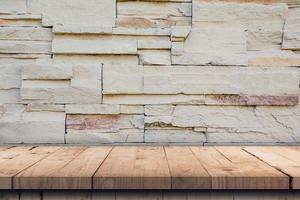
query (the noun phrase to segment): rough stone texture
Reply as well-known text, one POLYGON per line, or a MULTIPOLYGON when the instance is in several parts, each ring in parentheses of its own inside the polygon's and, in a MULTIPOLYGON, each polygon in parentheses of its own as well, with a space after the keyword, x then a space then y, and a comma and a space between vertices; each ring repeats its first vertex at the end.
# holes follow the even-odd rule
POLYGON ((43 103, 58 103, 56 104, 75 103, 79 104, 82 103, 90 104, 97 103, 101 103, 101 79, 102 65, 89 65, 85 64, 71 65, 73 66, 54 63, 50 64, 45 64, 26 66, 23 67, 21 96, 24 103, 34 102, 43 103))
POLYGON ((84 38, 73 38, 55 37, 52 43, 52 53, 59 54, 136 54, 137 52, 137 45, 136 41, 124 40, 112 40, 105 38, 104 37, 102 41, 101 38, 88 40, 84 38))
POLYGON ((289 14, 287 18, 285 23, 284 30, 283 40, 282 47, 283 49, 300 50, 300 7, 298 7, 289 10, 289 14))
POLYGON ((256 68, 252 67, 247 68, 241 67, 225 67, 221 68, 215 67, 163 67, 165 68, 150 66, 148 67, 144 67, 144 92, 150 94, 178 94, 182 93, 187 94, 236 94, 267 95, 297 94, 298 90, 298 84, 299 79, 297 70, 285 68, 256 68), (279 82, 284 79, 286 82, 279 82))
POLYGON ((26 111, 29 112, 39 112, 43 111, 58 112, 65 112, 65 106, 63 105, 48 104, 38 103, 31 103, 26 106, 26 111))
POLYGON ((206 142, 206 138, 204 134, 203 133, 199 133, 189 130, 146 130, 145 133, 145 142, 152 143, 201 143, 199 144, 206 142))
POLYGON ((205 104, 210 105, 262 105, 267 105, 288 106, 293 106, 297 105, 299 100, 297 95, 292 95, 272 96, 266 96, 260 95, 262 96, 241 95, 207 95, 205 100, 205 104))
POLYGON ((99 144, 120 143, 143 143, 144 141, 144 132, 143 130, 127 129, 125 130, 120 131, 117 133, 96 133, 92 132, 82 133, 76 133, 74 132, 66 134, 66 143, 69 144, 83 144, 81 143, 90 144, 99 144))
POLYGON ((271 66, 274 67, 296 67, 300 66, 300 55, 297 55, 295 52, 286 50, 275 50, 271 51, 248 51, 248 61, 250 66, 254 66, 267 67, 271 66))
POLYGON ((21 70, 20 66, 15 65, 11 64, 1 64, 0 67, 0 89, 13 89, 20 88, 21 84, 21 70))
POLYGON ((138 55, 139 53, 139 60, 140 60, 139 64, 142 65, 169 65, 171 64, 170 51, 162 50, 139 50, 138 55))
POLYGON ((132 66, 138 65, 139 60, 138 59, 137 55, 63 55, 57 54, 59 55, 54 55, 53 58, 55 61, 64 63, 68 64, 73 63, 71 64, 84 63, 91 64, 89 63, 97 64, 102 63, 105 65, 103 66, 110 65, 114 65, 123 66, 134 65, 132 66))
POLYGON ((174 25, 190 25, 190 18, 192 15, 192 6, 191 2, 186 2, 188 3, 182 2, 156 2, 134 1, 122 1, 117 3, 117 25, 123 27, 138 27, 142 28, 157 27, 170 27, 174 25))
POLYGON ((193 24, 201 26, 201 23, 205 22, 214 23, 225 23, 226 26, 237 24, 242 25, 247 32, 247 50, 256 50, 274 48, 276 46, 280 47, 283 30, 284 21, 288 11, 288 8, 286 4, 273 4, 267 5, 252 3, 245 4, 241 3, 227 2, 221 2, 217 3, 213 2, 209 2, 193 1, 193 24))
POLYGON ((111 114, 117 115, 115 114, 120 114, 120 108, 118 105, 102 104, 80 104, 78 105, 72 104, 66 106, 66 113, 71 114, 109 114, 113 115, 111 114))
POLYGON ((144 106, 138 105, 121 105, 120 108, 120 113, 125 114, 144 114, 144 106))
POLYGON ((229 107, 212 106, 208 107, 204 106, 177 106, 174 111, 172 123, 173 126, 184 127, 206 127, 208 128, 207 132, 208 142, 254 142, 299 142, 300 137, 299 136, 299 107, 290 108, 254 107, 237 107, 227 106, 229 107))
POLYGON ((218 144, 283 144, 300 143, 299 87, 300 83, 299 12, 300 0, 133 0, 63 0, 59 1, 47 0, 0 0, 0 143, 60 143, 77 144, 136 143, 167 143, 209 145, 218 144))
POLYGON ((247 65, 246 48, 246 39, 245 34, 243 29, 234 27, 221 27, 215 25, 206 27, 206 26, 193 27, 191 31, 185 40, 181 45, 172 46, 172 64, 177 65, 247 65))
POLYGON ((3 40, 2 42, 1 40, 0 53, 23 53, 42 54, 50 54, 51 48, 51 43, 47 41, 27 41, 9 40, 3 40))
POLYGON ((22 79, 24 80, 28 79, 29 80, 56 80, 66 80, 71 79, 73 75, 72 66, 70 65, 56 64, 58 65, 48 64, 43 65, 39 64, 33 64, 29 65, 24 65, 22 68, 22 79))
POLYGON ((1 4, 0 11, 1 14, 6 13, 25 13, 26 11, 26 1, 22 0, 0 0, 0 6, 1 4))
POLYGON ((145 95, 140 94, 136 95, 103 95, 103 103, 118 104, 131 104, 135 105, 152 104, 156 105, 159 104, 185 104, 189 105, 193 104, 200 105, 205 103, 205 96, 203 95, 184 95, 180 94, 176 95, 145 95))
POLYGON ((84 26, 82 25, 105 26, 113 26, 114 24, 116 13, 116 1, 106 0, 96 1, 98 0, 88 0, 84 1, 80 0, 62 0, 58 1, 46 0, 28 0, 27 2, 28 12, 42 14, 43 16, 43 25, 49 26, 57 24, 84 26))
POLYGON ((104 76, 104 94, 182 94, 234 94, 269 95, 298 94, 298 85, 299 79, 297 69, 281 68, 257 68, 253 67, 249 68, 237 67, 199 67, 173 66, 169 67, 155 66, 144 66, 126 67, 108 66, 104 68, 104 73, 108 76, 104 76), (282 79, 286 79, 286 82, 283 84, 278 81, 282 79), (265 84, 270 85, 267 88, 265 84))
POLYGON ((52 41, 52 32, 50 28, 34 27, 1 27, 0 32, 0 39, 3 40, 26 40, 45 41, 52 41))
POLYGON ((298 0, 196 0, 194 1, 203 2, 228 2, 245 3, 255 3, 266 4, 283 3, 287 3, 287 4, 292 6, 299 5, 300 3, 300 1, 298 0))
POLYGON ((85 26, 67 25, 54 25, 53 28, 53 33, 58 34, 111 34, 113 29, 111 28, 113 27, 97 26, 85 26))
POLYGON ((65 112, 26 112, 24 105, 16 104, 4 104, 0 106, 0 143, 4 144, 9 143, 64 143, 65 125, 65 112))
POLYGON ((79 134, 80 133, 84 134, 84 133, 88 134, 95 133, 93 134, 104 133, 108 134, 113 133, 129 133, 132 131, 142 131, 144 128, 144 115, 132 115, 122 114, 120 115, 67 115, 66 122, 67 134, 71 133, 71 134, 75 133, 79 134))
POLYGON ((132 66, 122 67, 115 65, 105 65, 103 68, 104 77, 103 82, 103 93, 106 94, 139 94, 143 92, 143 66, 132 66))
POLYGON ((18 89, 9 89, 5 90, 0 90, 0 104, 6 104, 17 103, 21 103, 20 90, 18 89))

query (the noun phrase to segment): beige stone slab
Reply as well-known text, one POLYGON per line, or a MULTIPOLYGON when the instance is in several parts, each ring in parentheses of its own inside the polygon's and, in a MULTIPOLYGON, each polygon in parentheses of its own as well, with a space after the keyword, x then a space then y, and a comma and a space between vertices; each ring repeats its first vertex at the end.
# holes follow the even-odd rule
POLYGON ((190 26, 191 24, 191 18, 190 16, 186 17, 170 16, 166 19, 162 18, 157 18, 154 16, 137 17, 118 14, 118 18, 116 20, 116 24, 118 27, 122 27, 133 28, 131 27, 138 28, 171 28, 171 27, 176 25, 185 26, 190 26))
POLYGON ((72 78, 73 76, 73 70, 71 65, 61 64, 50 64, 44 63, 46 64, 34 64, 26 65, 22 66, 22 79, 41 80, 68 80, 72 78))
POLYGON ((142 28, 124 27, 114 27, 113 30, 113 34, 116 35, 135 35, 142 36, 140 35, 147 36, 169 36, 170 34, 170 29, 168 28, 142 28))
POLYGON ((199 2, 210 2, 208 3, 215 2, 228 2, 243 3, 247 4, 249 3, 266 4, 283 3, 287 3, 290 7, 294 7, 295 6, 300 5, 300 1, 298 0, 196 0, 199 2))
POLYGON ((103 95, 103 101, 104 103, 117 104, 136 104, 140 105, 149 104, 184 104, 189 105, 193 104, 196 105, 200 105, 205 103, 205 96, 203 95, 184 95, 180 94, 176 95, 144 95, 140 94, 134 95, 115 95, 111 94, 113 95, 103 95))
POLYGON ((0 136, 0 140, 2 144, 5 143, 64 143, 65 125, 65 113, 61 112, 51 112, 47 111, 31 112, 25 112, 25 106, 19 104, 6 104, 4 108, 5 112, 0 114, 0 127, 1 131, 0 136))
POLYGON ((256 2, 244 4, 232 2, 204 2, 197 0, 193 2, 193 24, 197 24, 199 22, 221 22, 240 23, 245 25, 250 30, 257 30, 257 28, 263 25, 269 28, 271 26, 279 28, 283 25, 285 17, 288 11, 288 8, 286 4, 269 4, 271 5, 257 4, 256 2))
POLYGON ((15 1, 7 0, 1 0, 0 3, 1 7, 0 9, 0 13, 26 13, 26 2, 23 0, 13 0, 15 1))
POLYGON ((78 133, 116 133, 122 130, 127 129, 143 129, 144 127, 144 116, 142 115, 124 115, 126 114, 118 115, 82 115, 78 114, 80 115, 67 115, 66 124, 67 132, 78 133))
POLYGON ((146 105, 145 108, 145 115, 150 116, 171 116, 173 113, 175 106, 173 105, 146 105))
POLYGON ((125 114, 144 114, 144 106, 140 105, 120 105, 120 113, 125 114))
POLYGON ((136 41, 128 40, 112 40, 108 39, 98 40, 92 40, 77 38, 79 39, 73 38, 68 39, 66 38, 59 38, 55 37, 52 43, 52 53, 57 54, 137 54, 137 43, 136 41))
POLYGON ((119 2, 117 5, 117 14, 120 15, 130 16, 141 17, 149 16, 157 18, 163 18, 167 19, 170 16, 175 16, 180 17, 187 16, 191 16, 191 3, 180 3, 158 2, 143 2, 137 1, 139 2, 131 1, 127 1, 125 2, 119 2))
POLYGON ((193 27, 185 40, 181 46, 172 46, 172 64, 175 65, 247 65, 246 48, 246 37, 245 33, 243 29, 229 26, 225 27, 220 27, 216 25, 211 26, 205 26, 193 27))
POLYGON ((75 103, 83 103, 88 104, 101 103, 101 88, 89 88, 83 87, 81 88, 22 88, 21 91, 22 102, 27 103, 37 102, 42 103, 56 103, 60 104, 75 103))
POLYGON ((107 64, 112 65, 116 65, 123 66, 134 65, 132 66, 138 65, 138 56, 136 55, 64 55, 56 54, 58 55, 53 55, 53 59, 58 62, 62 62, 68 64, 72 63, 73 64, 82 63, 86 63, 90 64, 92 63, 97 64, 102 63, 105 65, 107 64))
POLYGON ((178 129, 176 130, 146 130, 145 133, 145 142, 150 143, 197 143, 202 144, 200 143, 206 142, 206 138, 204 134, 202 133, 198 133, 190 130, 178 129))
POLYGON ((284 4, 277 3, 265 5, 254 2, 242 3, 233 2, 215 1, 211 2, 193 1, 193 25, 203 26, 202 22, 203 23, 217 23, 219 27, 223 22, 226 26, 241 25, 243 29, 247 31, 247 50, 279 49, 280 49, 284 23, 288 10, 288 6, 284 4))
POLYGON ((247 52, 248 60, 250 66, 271 67, 296 67, 300 65, 300 56, 295 53, 295 52, 288 50, 274 50, 270 51, 266 50, 267 51, 249 51, 247 52))
POLYGON ((21 87, 21 67, 17 65, 13 64, 1 64, 0 67, 0 89, 16 89, 21 87))
POLYGON ((67 25, 57 25, 53 26, 53 33, 58 34, 111 34, 112 32, 112 27, 106 26, 108 27, 102 26, 85 26, 67 25))
POLYGON ((103 68, 103 94, 141 94, 143 91, 143 66, 128 66, 108 65, 104 65, 103 68))
POLYGON ((2 40, 1 43, 0 49, 0 53, 23 53, 42 54, 50 54, 51 50, 51 43, 47 41, 26 41, 6 40, 2 40))
POLYGON ((86 26, 113 26, 114 24, 116 13, 116 2, 109 0, 104 0, 100 2, 95 0, 90 0, 86 1, 76 0, 72 1, 64 0, 57 2, 50 0, 29 0, 27 3, 28 12, 33 13, 42 13, 43 17, 43 25, 49 26, 59 24, 67 25, 86 26))
POLYGON ((144 142, 144 133, 143 129, 127 129, 123 130, 118 131, 120 132, 114 133, 99 133, 91 132, 87 131, 86 133, 80 133, 72 131, 69 131, 66 135, 66 143, 69 144, 101 144, 122 143, 140 143, 144 142))
POLYGON ((296 7, 296 8, 289 9, 289 14, 286 20, 286 22, 284 28, 284 32, 282 46, 283 49, 300 50, 300 7, 296 7))
POLYGON ((258 68, 253 67, 249 68, 239 67, 187 67, 177 66, 179 67, 144 66, 144 93, 151 94, 178 94, 182 93, 187 94, 241 94, 264 95, 297 94, 298 90, 298 84, 299 78, 295 69, 289 68, 258 68), (279 80, 286 80, 284 84, 279 80))
POLYGON ((20 90, 21 89, 7 89, 5 90, 0 90, 0 104, 12 104, 21 103, 20 90))
POLYGON ((25 40, 44 41, 51 41, 52 39, 52 32, 50 28, 34 27, 16 27, 10 26, 12 27, 1 27, 0 32, 0 39, 3 40, 25 40))
POLYGON ((66 113, 69 114, 108 114, 115 115, 120 114, 120 106, 116 105, 106 104, 69 104, 71 105, 66 105, 66 113))
POLYGON ((242 105, 253 106, 294 106, 298 105, 299 101, 299 99, 298 94, 292 95, 277 95, 279 96, 273 95, 226 95, 222 94, 220 95, 206 95, 205 98, 205 104, 208 105, 237 105, 244 106, 242 105))
POLYGON ((26 111, 29 112, 40 112, 44 111, 59 112, 64 112, 65 110, 65 106, 63 105, 50 104, 44 103, 31 103, 26 106, 26 111))
POLYGON ((144 65, 171 65, 171 58, 170 54, 171 54, 169 50, 140 50, 138 51, 139 59, 139 64, 144 65))
POLYGON ((238 142, 247 142, 251 143, 260 142, 295 142, 300 141, 297 132, 299 129, 298 116, 299 114, 298 107, 256 107, 220 106, 176 106, 173 116, 172 123, 173 126, 182 127, 208 127, 207 133, 208 141, 218 143, 225 142, 229 143, 238 142))
POLYGON ((184 41, 188 36, 191 30, 191 26, 173 26, 171 29, 171 40, 174 41, 184 41))

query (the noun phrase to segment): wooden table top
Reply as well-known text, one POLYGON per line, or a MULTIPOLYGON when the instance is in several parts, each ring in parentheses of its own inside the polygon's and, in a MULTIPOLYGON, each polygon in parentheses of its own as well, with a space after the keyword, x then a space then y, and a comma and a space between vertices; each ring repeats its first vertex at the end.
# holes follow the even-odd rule
POLYGON ((94 147, 85 147, 79 146, 75 147, 41 146, 30 146, 6 147, 2 146, 0 150, 0 189, 264 189, 300 189, 300 147, 206 147, 184 146, 178 147, 148 146, 114 147, 110 146, 94 147))

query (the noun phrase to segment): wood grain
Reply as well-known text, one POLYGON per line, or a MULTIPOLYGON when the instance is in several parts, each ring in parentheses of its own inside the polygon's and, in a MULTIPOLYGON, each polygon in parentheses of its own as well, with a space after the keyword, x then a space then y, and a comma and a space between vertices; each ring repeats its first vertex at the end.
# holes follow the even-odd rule
POLYGON ((33 148, 32 146, 28 147, 14 147, 0 151, 0 163, 7 160, 7 159, 11 159, 21 154, 23 154, 27 152, 33 148))
POLYGON ((210 189, 290 189, 300 189, 300 147, 197 147, 192 147, 135 146, 113 147, 109 146, 97 147, 62 147, 48 146, 42 147, 6 147, 0 147, 0 189, 77 189, 81 190, 88 189, 210 189))
POLYGON ((45 185, 43 189, 92 189, 92 177, 96 171, 100 166, 112 148, 113 147, 90 147, 81 152, 80 154, 67 164, 61 168, 54 172, 47 175, 50 181, 45 185))
POLYGON ((288 189, 289 185, 289 177, 269 166, 252 156, 245 152, 239 147, 225 147, 221 148, 207 147, 191 147, 191 149, 203 165, 204 167, 212 177, 212 189, 288 189))
POLYGON ((25 152, 5 161, 1 162, 0 167, 0 188, 3 189, 12 189, 12 180, 13 176, 14 176, 23 170, 33 165, 34 164, 47 156, 58 149, 57 147, 39 147, 29 150, 23 149, 19 151, 21 152, 25 151, 25 152))
POLYGON ((94 189, 171 189, 171 180, 166 157, 164 151, 163 147, 115 147, 102 165, 93 177, 93 181, 94 189))
POLYGON ((244 149, 270 165, 275 168, 283 172, 291 177, 291 188, 294 189, 300 189, 300 152, 298 148, 286 147, 270 147, 266 148, 262 147, 248 147, 244 149))
POLYGON ((51 188, 51 185, 53 185, 51 178, 51 175, 62 168, 66 165, 85 149, 87 147, 62 147, 56 151, 52 154, 29 168, 26 169, 13 178, 13 187, 16 189, 44 189, 51 188))
POLYGON ((204 168, 188 147, 165 147, 167 158, 172 179, 172 189, 211 189, 211 177, 204 168))

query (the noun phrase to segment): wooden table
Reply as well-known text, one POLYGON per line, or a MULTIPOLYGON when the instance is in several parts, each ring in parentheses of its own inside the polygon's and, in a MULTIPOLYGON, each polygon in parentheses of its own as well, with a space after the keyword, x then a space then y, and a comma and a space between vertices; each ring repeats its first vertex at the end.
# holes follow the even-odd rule
POLYGON ((282 189, 286 190, 295 189, 300 189, 300 147, 197 147, 193 146, 171 147, 154 146, 118 147, 105 146, 99 147, 85 147, 79 146, 75 147, 37 146, 10 147, 0 147, 0 189, 126 189, 232 189, 282 189))

